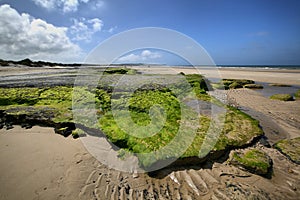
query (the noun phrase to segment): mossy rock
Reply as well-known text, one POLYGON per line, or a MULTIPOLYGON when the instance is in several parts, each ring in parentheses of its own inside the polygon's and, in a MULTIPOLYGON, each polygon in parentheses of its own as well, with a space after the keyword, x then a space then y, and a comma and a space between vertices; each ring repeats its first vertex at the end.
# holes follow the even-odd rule
MULTIPOLYGON (((189 127, 195 127, 190 123, 193 119, 200 120, 201 125, 197 130, 196 136, 184 154, 180 157, 177 151, 179 146, 161 155, 155 161, 142 157, 138 158, 143 167, 151 166, 155 162, 171 157, 190 158, 199 156, 199 150, 204 140, 211 122, 208 116, 201 115, 188 108, 187 105, 180 105, 174 93, 167 88, 160 85, 150 84, 143 87, 139 90, 135 91, 134 95, 129 95, 127 91, 120 91, 116 93, 115 98, 112 98, 112 90, 109 88, 95 88, 91 89, 83 87, 69 87, 63 86, 39 88, 0 88, 0 110, 7 112, 7 116, 14 118, 16 122, 25 123, 29 120, 33 122, 40 122, 44 125, 56 126, 56 132, 66 136, 72 134, 75 138, 80 136, 80 130, 75 130, 75 123, 81 124, 87 128, 101 128, 110 141, 120 147, 125 149, 130 152, 139 153, 145 153, 157 150, 167 145, 175 136, 180 128, 180 124, 185 126, 182 132, 182 138, 186 137, 189 127), (135 124, 142 126, 148 125, 151 121, 149 114, 151 110, 159 115, 156 121, 160 122, 163 117, 163 112, 159 109, 150 110, 150 108, 157 104, 162 106, 166 115, 166 122, 159 133, 150 137, 140 138, 126 133, 119 127, 114 118, 111 111, 112 102, 114 103, 114 107, 120 114, 124 113, 124 108, 129 108, 130 116, 135 124), (89 109, 83 110, 91 105, 97 109, 97 113, 99 117, 99 124, 88 118, 89 114, 89 109), (72 103, 76 103, 76 108, 81 115, 73 120, 72 103), (187 117, 186 121, 182 123, 182 111, 187 117), (26 119, 22 122, 20 119, 26 119)), ((218 104, 228 110, 226 116, 224 128, 217 142, 211 141, 214 146, 213 152, 222 152, 226 149, 240 147, 252 141, 255 137, 260 136, 262 132, 258 125, 258 122, 240 111, 218 104)), ((203 76, 196 74, 185 75, 186 79, 190 84, 196 95, 197 99, 210 100, 206 92, 210 86, 203 76)), ((186 94, 185 87, 178 87, 178 93, 186 94)), ((186 147, 186 140, 182 139, 180 145, 186 147)), ((120 116, 121 121, 126 121, 126 116, 120 116)), ((149 129, 140 134, 148 135, 149 129)), ((105 76, 111 78, 111 75, 105 76)))
POLYGON ((288 94, 275 94, 271 96, 270 95, 270 99, 276 100, 287 101, 293 101, 294 100, 292 95, 288 94))
POLYGON ((237 82, 233 82, 233 83, 229 85, 230 90, 231 89, 234 89, 243 88, 243 85, 237 82))
POLYGON ((255 89, 263 89, 263 86, 259 84, 246 84, 245 86, 244 84, 244 88, 255 89))
POLYGON ((295 93, 295 97, 298 101, 300 98, 300 89, 296 91, 295 93))
POLYGON ((250 84, 252 84, 256 83, 252 80, 244 79, 222 79, 221 84, 223 84, 225 89, 232 89, 241 88, 245 85, 250 84))
POLYGON ((132 75, 136 74, 136 70, 127 68, 108 68, 102 73, 105 74, 128 74, 132 75))
POLYGON ((298 164, 300 164, 300 137, 296 137, 298 138, 290 139, 285 139, 278 142, 273 146, 285 155, 292 161, 298 164))
MULTIPOLYGON (((225 86, 223 84, 219 83, 211 83, 212 88, 215 89, 224 90, 225 88, 225 86)), ((227 89, 228 89, 228 88, 227 87, 227 89)))
POLYGON ((71 133, 73 138, 75 139, 80 137, 85 136, 85 132, 81 129, 77 128, 76 129, 71 132, 73 133, 71 133))
POLYGON ((272 160, 269 155, 267 155, 264 151, 253 148, 248 148, 250 149, 236 150, 231 152, 230 154, 229 163, 238 167, 241 167, 253 173, 264 176, 268 176, 272 168, 272 160))
MULTIPOLYGON (((180 106, 175 97, 171 92, 163 90, 137 90, 133 96, 129 98, 128 104, 132 120, 137 124, 141 126, 144 126, 150 123, 149 110, 154 104, 160 104, 164 108, 167 117, 165 125, 159 132, 152 136, 139 138, 127 133, 120 128, 116 122, 111 112, 107 112, 100 118, 101 129, 111 142, 120 147, 134 153, 140 153, 139 160, 141 167, 147 168, 150 167, 160 160, 175 157, 182 159, 198 157, 201 148, 211 122, 210 117, 204 116, 200 116, 200 122, 201 126, 196 130, 197 132, 192 142, 183 155, 177 155, 177 151, 173 149, 167 154, 152 160, 145 157, 141 154, 155 151, 163 147, 171 141, 178 132, 181 120, 181 115, 180 106)), ((225 117, 225 123, 220 135, 218 141, 214 141, 214 138, 207 139, 205 144, 212 143, 212 152, 222 152, 227 149, 233 147, 241 147, 252 142, 253 139, 263 134, 262 130, 258 127, 258 122, 240 111, 235 109, 225 107, 228 111, 225 117)), ((126 116, 124 113, 124 102, 120 99, 113 99, 116 110, 119 109, 119 122, 126 121, 126 116)), ((145 132, 139 132, 140 135, 144 134, 146 135, 149 130, 145 130, 145 132)), ((182 145, 186 145, 184 141, 182 138, 182 145)), ((184 108, 183 108, 184 112, 189 112, 184 108)), ((191 116, 196 115, 191 113, 191 116)), ((175 148, 181 148, 179 146, 175 148)))
POLYGON ((280 87, 291 87, 291 85, 284 84, 278 83, 270 83, 269 86, 280 87))

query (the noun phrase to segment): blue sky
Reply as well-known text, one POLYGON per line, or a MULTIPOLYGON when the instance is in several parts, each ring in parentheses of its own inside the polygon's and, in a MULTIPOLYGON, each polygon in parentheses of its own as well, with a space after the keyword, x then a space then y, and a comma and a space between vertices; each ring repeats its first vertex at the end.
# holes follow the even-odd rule
MULTIPOLYGON (((253 0, 249 1, 231 0, 147 0, 32 0, 0 0, 0 59, 22 59, 28 57, 35 60, 43 60, 65 62, 83 62, 88 53, 99 44, 113 35, 133 28, 150 27, 161 27, 175 30, 192 38, 206 49, 217 65, 300 65, 300 0, 253 0)), ((146 49, 129 53, 119 60, 126 62, 137 62, 175 64, 182 64, 179 60, 162 51, 151 49, 146 49)))

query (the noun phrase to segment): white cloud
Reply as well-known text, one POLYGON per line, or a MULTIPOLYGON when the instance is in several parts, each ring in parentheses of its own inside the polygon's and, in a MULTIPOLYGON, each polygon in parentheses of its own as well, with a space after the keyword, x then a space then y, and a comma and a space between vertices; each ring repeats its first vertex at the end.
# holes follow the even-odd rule
POLYGON ((101 20, 97 18, 89 19, 82 18, 78 20, 77 19, 73 19, 73 24, 70 28, 70 34, 74 36, 73 37, 72 39, 75 41, 84 41, 89 42, 91 39, 94 33, 98 32, 102 30, 103 24, 102 20, 101 20))
POLYGON ((137 62, 141 62, 150 61, 154 59, 160 58, 163 56, 157 52, 153 52, 149 50, 145 50, 140 53, 141 54, 137 54, 131 53, 131 54, 120 57, 116 62, 118 63, 118 62, 122 63, 123 62, 133 62, 133 63, 137 62))
POLYGON ((80 4, 82 3, 86 4, 91 2, 92 1, 95 3, 92 3, 96 6, 93 6, 99 8, 103 6, 104 2, 103 1, 95 0, 32 0, 35 4, 44 8, 48 10, 60 9, 64 12, 66 13, 69 12, 73 12, 77 11, 80 4))
POLYGON ((93 30, 94 32, 101 31, 103 24, 102 20, 99 19, 99 18, 96 18, 88 20, 88 23, 92 24, 93 30))
POLYGON ((36 5, 49 9, 54 9, 57 5, 58 1, 56 0, 32 0, 36 5))
POLYGON ((117 26, 116 26, 109 28, 107 31, 107 32, 112 33, 117 29, 117 26))
POLYGON ((96 10, 103 7, 104 6, 104 2, 100 0, 95 1, 90 2, 90 4, 89 4, 91 9, 94 10, 96 10))
POLYGON ((145 59, 151 58, 150 59, 160 58, 162 56, 160 54, 156 52, 152 52, 148 50, 144 50, 141 54, 141 57, 145 59))
POLYGON ((6 4, 1 6, 0 7, 0 56, 5 59, 22 59, 28 57, 32 59, 48 60, 53 61, 63 61, 72 60, 74 56, 80 54, 80 48, 75 44, 71 42, 67 35, 67 27, 57 27, 40 19, 36 19, 29 15, 24 13, 20 14, 17 11, 6 4))
POLYGON ((63 3, 63 10, 64 12, 68 12, 75 11, 73 12, 77 11, 77 8, 79 4, 78 0, 64 0, 63 3))

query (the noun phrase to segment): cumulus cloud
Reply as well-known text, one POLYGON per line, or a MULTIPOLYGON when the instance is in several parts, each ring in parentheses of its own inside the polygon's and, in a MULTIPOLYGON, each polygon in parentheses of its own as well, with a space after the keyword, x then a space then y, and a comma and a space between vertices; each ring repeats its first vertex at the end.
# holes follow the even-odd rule
POLYGON ((131 62, 133 63, 138 62, 153 61, 151 60, 163 57, 157 52, 153 52, 149 50, 143 50, 140 54, 136 54, 132 53, 121 57, 116 61, 121 63, 124 62, 131 62))
MULTIPOLYGON (((73 12, 77 11, 78 7, 81 3, 85 3, 86 4, 90 2, 91 0, 32 0, 35 4, 49 10, 57 9, 61 9, 62 11, 66 13, 69 12, 73 12)), ((94 2, 94 4, 98 6, 99 7, 103 5, 104 3, 101 1, 97 0, 93 0, 94 2)))
POLYGON ((28 14, 23 13, 19 14, 17 11, 6 4, 1 6, 0 7, 0 54, 3 59, 22 59, 26 57, 33 59, 57 61, 66 61, 75 55, 80 53, 80 48, 75 44, 71 42, 67 35, 67 27, 57 27, 40 19, 36 19, 28 14))
POLYGON ((90 41, 94 33, 101 31, 103 26, 103 21, 98 18, 89 19, 83 18, 78 19, 73 19, 73 24, 70 28, 70 33, 73 37, 71 38, 75 41, 90 41))
POLYGON ((47 9, 54 9, 60 2, 56 0, 31 0, 37 5, 43 7, 47 9))

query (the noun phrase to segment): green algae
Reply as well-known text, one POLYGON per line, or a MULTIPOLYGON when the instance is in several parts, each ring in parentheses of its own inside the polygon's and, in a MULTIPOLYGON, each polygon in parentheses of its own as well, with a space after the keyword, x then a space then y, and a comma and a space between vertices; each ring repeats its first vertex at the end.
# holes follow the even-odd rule
POLYGON ((270 95, 270 99, 284 101, 293 101, 294 99, 292 98, 294 97, 289 94, 275 94, 271 96, 270 95))
POLYGON ((259 175, 262 175, 267 176, 270 171, 272 167, 272 161, 271 159, 264 151, 252 148, 249 149, 241 150, 234 151, 229 162, 234 165, 243 167, 244 168, 250 171, 259 175))
MULTIPOLYGON (((40 120, 51 123, 77 123, 89 128, 94 128, 101 129, 110 141, 127 152, 143 154, 159 150, 169 144, 179 133, 181 140, 178 144, 178 149, 186 149, 181 156, 175 149, 169 148, 163 153, 154 158, 141 155, 139 158, 140 165, 146 168, 158 161, 174 157, 186 158, 199 156, 199 152, 206 137, 207 132, 211 124, 210 116, 200 115, 178 101, 176 93, 180 96, 188 95, 190 90, 183 85, 178 85, 174 91, 160 85, 145 85, 140 89, 131 94, 125 91, 118 91, 113 93, 111 87, 106 87, 104 83, 96 88, 59 86, 54 87, 32 88, 0 88, 0 109, 6 111, 6 113, 17 118, 21 116, 26 116, 23 120, 40 120), (149 114, 156 111, 158 117, 155 121, 164 123, 157 133, 154 129, 161 125, 160 123, 146 130, 141 131, 136 135, 127 132, 117 123, 113 111, 115 110, 119 115, 118 121, 129 129, 132 126, 146 126, 150 124, 152 118, 149 114), (97 122, 89 118, 91 115, 90 110, 96 110, 97 122), (189 127, 195 125, 188 123, 196 119, 201 126, 189 127), (191 136, 190 131, 195 129, 191 144, 186 146, 191 136), (126 109, 128 109, 132 122, 127 124, 128 118, 126 109), (149 132, 155 132, 155 135, 149 135, 149 132), (182 114, 188 117, 183 119, 182 114), (74 118, 74 112, 78 115, 74 118), (184 128, 179 129, 183 125, 184 128)), ((215 99, 209 96, 206 92, 210 86, 202 75, 185 75, 187 80, 196 96, 200 100, 209 101, 219 106, 223 106, 227 110, 224 127, 216 142, 213 137, 206 141, 214 145, 211 151, 221 151, 231 147, 243 146, 262 134, 257 121, 236 109, 223 105, 215 99)), ((64 135, 72 134, 74 138, 79 137, 85 133, 80 129, 70 129, 65 124, 56 129, 64 135)), ((114 71, 108 74, 121 73, 130 73, 122 71, 114 71)))
POLYGON ((273 146, 285 155, 292 161, 298 164, 300 164, 300 137, 296 137, 298 138, 290 139, 285 139, 278 142, 273 146))

